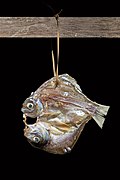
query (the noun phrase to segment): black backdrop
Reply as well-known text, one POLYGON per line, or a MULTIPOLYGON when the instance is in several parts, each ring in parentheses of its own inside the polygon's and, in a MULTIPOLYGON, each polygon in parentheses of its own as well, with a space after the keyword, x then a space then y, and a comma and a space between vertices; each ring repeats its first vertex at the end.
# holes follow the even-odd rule
MULTIPOLYGON (((24 125, 22 119, 21 107, 24 100, 29 96, 31 92, 36 90, 40 85, 53 76, 51 58, 51 38, 17 38, 19 39, 13 38, 1 38, 0 40, 1 72, 1 100, 3 99, 1 114, 1 154, 3 161, 1 161, 3 167, 5 171, 4 176, 7 175, 13 178, 31 178, 31 177, 39 179, 48 177, 50 179, 55 179, 59 178, 66 179, 82 179, 87 177, 96 179, 103 178, 114 175, 114 179, 117 174, 117 164, 119 161, 119 149, 118 151, 119 142, 119 72, 120 40, 103 38, 99 39, 91 38, 71 38, 60 39, 60 55, 59 74, 67 73, 75 78, 83 91, 90 99, 102 104, 109 105, 111 106, 102 130, 97 125, 94 120, 91 120, 85 127, 79 139, 71 153, 62 156, 50 154, 46 152, 33 148, 26 140, 23 134, 24 125)), ((53 2, 52 5, 57 13, 59 9, 63 8, 62 16, 98 16, 100 11, 104 17, 106 8, 100 3, 99 5, 100 9, 96 8, 88 8, 88 10, 81 4, 80 8, 77 3, 69 3, 68 5, 56 3, 53 2)), ((9 16, 53 16, 52 12, 50 11, 45 12, 46 7, 35 5, 35 2, 28 7, 21 3, 17 3, 13 12, 9 7, 9 11, 3 11, 2 15, 9 16), (17 7, 21 7, 18 10, 17 7)), ((56 39, 52 39, 54 51, 56 51, 56 39)), ((113 11, 109 8, 108 8, 108 14, 113 11)), ((116 14, 119 11, 115 11, 116 14)))
MULTIPOLYGON (((5 104, 3 108, 5 112, 4 114, 1 112, 4 117, 1 121, 2 127, 1 145, 4 155, 5 167, 16 169, 21 175, 29 172, 32 174, 43 173, 47 174, 46 170, 50 173, 54 174, 54 171, 61 172, 67 171, 77 173, 81 168, 82 174, 89 170, 89 168, 93 171, 106 171, 106 168, 110 169, 114 168, 113 162, 117 161, 118 142, 119 144, 116 127, 118 126, 119 118, 117 107, 118 97, 119 99, 118 93, 119 75, 118 64, 120 48, 120 39, 61 39, 60 44, 60 55, 59 74, 67 73, 75 78, 83 91, 89 98, 99 103, 111 106, 102 130, 97 125, 94 120, 91 120, 85 127, 79 139, 71 153, 63 156, 50 154, 46 152, 33 148, 26 140, 24 137, 23 132, 24 125, 22 121, 22 116, 21 107, 24 100, 29 96, 31 92, 36 90, 40 85, 53 76, 50 50, 51 40, 43 38, 43 39, 35 38, 37 39, 0 39, 1 56, 3 64, 1 66, 1 80, 2 84, 1 88, 4 94, 0 94, 3 99, 5 104)), ((56 43, 56 39, 53 39, 53 48, 56 43)), ((12 175, 14 175, 14 171, 11 171, 12 175)))
POLYGON ((1 2, 0 11, 0 16, 42 16, 40 17, 48 16, 52 16, 57 13, 62 9, 63 9, 63 13, 62 11, 61 16, 66 17, 64 16, 68 17, 75 16, 75 17, 80 16, 89 16, 87 17, 93 16, 97 16, 95 17, 102 16, 119 16, 119 1, 115 0, 110 2, 111 1, 97 0, 99 1, 90 0, 92 1, 82 0, 49 0, 29 1, 16 1, 10 0, 12 1, 3 1, 1 2))

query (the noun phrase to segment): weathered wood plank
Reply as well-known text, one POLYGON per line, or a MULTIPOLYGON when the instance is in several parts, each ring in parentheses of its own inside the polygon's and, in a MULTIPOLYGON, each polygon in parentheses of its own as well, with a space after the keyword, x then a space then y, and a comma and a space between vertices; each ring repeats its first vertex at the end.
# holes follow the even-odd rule
MULTIPOLYGON (((85 38, 86 37, 106 37, 111 38, 115 37, 120 38, 120 17, 61 17, 59 18, 60 26, 60 37, 65 38, 70 37, 77 37, 75 38, 81 37, 85 38)), ((54 17, 0 17, 0 37, 56 37, 56 21, 54 17)))

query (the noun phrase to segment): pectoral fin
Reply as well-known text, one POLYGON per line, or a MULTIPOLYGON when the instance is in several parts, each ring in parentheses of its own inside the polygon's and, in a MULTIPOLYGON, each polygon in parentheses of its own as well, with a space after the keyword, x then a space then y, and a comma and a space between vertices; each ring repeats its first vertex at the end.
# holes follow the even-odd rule
POLYGON ((49 122, 50 124, 63 132, 67 132, 70 131, 71 127, 70 125, 63 122, 60 122, 57 118, 53 120, 50 120, 49 122))

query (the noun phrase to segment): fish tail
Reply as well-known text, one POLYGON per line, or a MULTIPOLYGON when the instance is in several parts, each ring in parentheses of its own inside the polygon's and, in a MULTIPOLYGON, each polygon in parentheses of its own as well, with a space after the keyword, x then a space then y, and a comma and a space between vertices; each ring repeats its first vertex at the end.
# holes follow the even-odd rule
POLYGON ((105 120, 105 117, 103 116, 107 115, 108 111, 110 107, 110 106, 101 105, 99 104, 95 113, 93 117, 93 118, 99 126, 101 128, 102 128, 105 120))

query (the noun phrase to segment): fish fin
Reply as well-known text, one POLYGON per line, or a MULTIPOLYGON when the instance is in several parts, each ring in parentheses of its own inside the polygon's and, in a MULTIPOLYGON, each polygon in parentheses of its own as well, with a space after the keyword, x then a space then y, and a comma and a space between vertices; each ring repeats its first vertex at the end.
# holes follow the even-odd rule
POLYGON ((56 122, 54 125, 56 128, 64 132, 68 132, 71 128, 70 126, 64 123, 60 122, 56 122))
POLYGON ((71 126, 63 122, 61 122, 56 119, 57 120, 49 120, 49 123, 56 128, 64 132, 68 132, 71 128, 71 126))
POLYGON ((81 93, 82 91, 80 87, 77 83, 77 82, 74 78, 67 74, 63 74, 58 76, 62 79, 63 83, 64 82, 70 83, 74 88, 77 92, 81 93))
POLYGON ((102 128, 105 120, 105 117, 103 116, 107 115, 108 109, 109 111, 110 106, 100 105, 97 107, 97 111, 96 111, 94 116, 93 117, 93 118, 99 126, 101 128, 102 128))
POLYGON ((51 126, 50 130, 51 134, 57 135, 61 135, 65 133, 63 132, 57 128, 53 126, 51 126))
POLYGON ((89 120, 90 120, 88 116, 87 118, 85 118, 83 122, 80 124, 78 129, 75 134, 74 134, 71 148, 73 148, 81 134, 86 124, 86 122, 87 124, 89 120))

